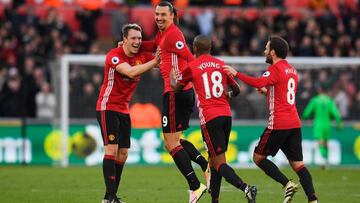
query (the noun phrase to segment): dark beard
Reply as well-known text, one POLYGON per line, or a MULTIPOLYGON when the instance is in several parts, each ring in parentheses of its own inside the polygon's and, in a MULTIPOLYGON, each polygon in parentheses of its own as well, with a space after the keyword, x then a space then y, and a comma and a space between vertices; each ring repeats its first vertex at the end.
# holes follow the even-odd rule
POLYGON ((266 63, 271 64, 273 64, 273 61, 270 57, 266 57, 266 63))

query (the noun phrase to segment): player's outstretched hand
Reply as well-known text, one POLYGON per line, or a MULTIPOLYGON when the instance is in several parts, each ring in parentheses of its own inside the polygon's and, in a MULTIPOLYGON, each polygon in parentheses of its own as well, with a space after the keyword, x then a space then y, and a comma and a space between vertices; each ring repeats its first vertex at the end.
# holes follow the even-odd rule
POLYGON ((155 54, 155 59, 156 59, 158 64, 160 64, 161 58, 161 51, 160 47, 158 47, 155 54))
POLYGON ((173 67, 170 71, 170 84, 173 90, 174 90, 175 86, 177 82, 175 72, 173 71, 173 67))
POLYGON ((227 74, 232 76, 236 76, 237 72, 234 68, 228 65, 226 65, 222 66, 222 67, 227 74))
POLYGON ((119 41, 117 44, 117 48, 123 45, 123 41, 119 41))
POLYGON ((264 87, 260 88, 256 88, 256 91, 261 94, 266 94, 267 93, 267 89, 264 87))

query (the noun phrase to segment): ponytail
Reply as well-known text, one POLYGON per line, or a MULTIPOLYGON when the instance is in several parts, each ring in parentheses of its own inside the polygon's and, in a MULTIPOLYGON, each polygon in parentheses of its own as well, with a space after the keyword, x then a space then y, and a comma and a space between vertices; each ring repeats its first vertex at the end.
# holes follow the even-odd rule
POLYGON ((175 25, 179 25, 179 18, 177 9, 174 7, 173 10, 174 17, 173 21, 175 25))

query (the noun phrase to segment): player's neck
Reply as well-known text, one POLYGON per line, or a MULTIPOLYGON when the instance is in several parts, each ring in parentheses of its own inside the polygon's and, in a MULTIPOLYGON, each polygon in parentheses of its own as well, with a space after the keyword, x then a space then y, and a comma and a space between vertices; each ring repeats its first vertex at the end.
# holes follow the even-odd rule
POLYGON ((284 59, 276 57, 274 58, 273 59, 273 64, 275 64, 282 60, 284 60, 284 59))
POLYGON ((202 56, 206 56, 211 54, 209 53, 196 53, 195 56, 197 58, 201 57, 202 56))
POLYGON ((135 54, 131 53, 124 45, 123 48, 125 55, 129 57, 133 57, 135 54))
POLYGON ((163 29, 165 30, 160 30, 161 33, 163 33, 167 31, 171 26, 173 23, 171 23, 165 28, 163 29))

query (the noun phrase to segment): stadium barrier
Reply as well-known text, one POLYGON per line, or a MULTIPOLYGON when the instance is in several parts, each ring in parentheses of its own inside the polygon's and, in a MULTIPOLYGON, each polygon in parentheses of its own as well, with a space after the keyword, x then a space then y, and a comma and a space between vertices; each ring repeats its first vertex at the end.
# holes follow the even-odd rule
MULTIPOLYGON (((35 123, 26 125, 26 136, 25 140, 22 138, 20 125, 0 125, 0 165, 19 164, 24 162, 31 165, 61 165, 62 156, 61 131, 54 129, 52 125, 44 123, 38 124, 35 123)), ((100 130, 98 124, 71 124, 69 127, 69 134, 67 154, 68 155, 69 165, 86 165, 88 166, 101 164, 103 156, 103 145, 100 130)), ((129 154, 127 164, 156 165, 169 165, 173 164, 172 159, 165 149, 161 129, 133 129, 131 140, 132 145, 129 154)), ((236 167, 255 167, 251 159, 253 150, 264 127, 265 122, 246 122, 240 121, 235 124, 232 129, 227 156, 229 162, 236 167)), ((331 138, 329 142, 329 164, 336 166, 355 166, 360 167, 360 126, 347 123, 344 128, 340 131, 333 129, 331 133, 331 138)), ((319 153, 316 148, 316 143, 312 138, 312 128, 310 124, 307 124, 302 127, 303 133, 303 146, 304 160, 308 165, 321 164, 323 161, 319 153)), ((201 135, 201 130, 198 124, 193 124, 186 132, 184 136, 189 140, 206 156, 206 153, 201 135)), ((287 165, 286 157, 281 152, 273 160, 280 165, 287 165)))

